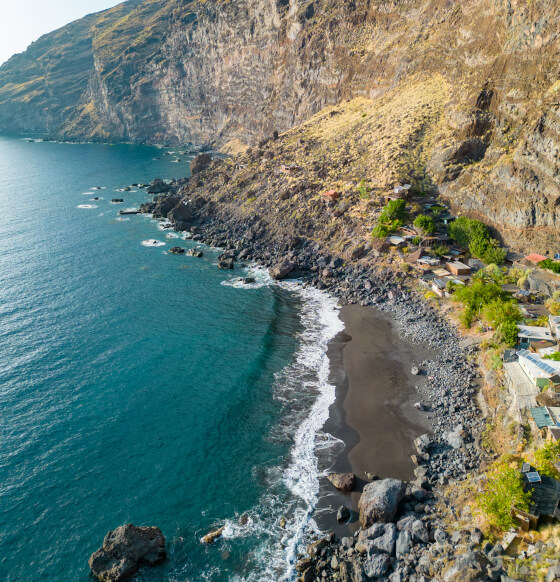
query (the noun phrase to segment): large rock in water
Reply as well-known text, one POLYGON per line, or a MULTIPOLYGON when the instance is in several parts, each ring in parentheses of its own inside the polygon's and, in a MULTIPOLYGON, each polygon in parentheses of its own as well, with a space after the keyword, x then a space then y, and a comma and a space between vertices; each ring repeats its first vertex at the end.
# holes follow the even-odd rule
POLYGON ((142 566, 155 566, 164 562, 166 558, 165 539, 160 529, 156 527, 138 527, 131 524, 127 524, 108 532, 104 539, 102 548, 92 554, 88 562, 94 576, 103 582, 121 582, 129 579, 137 573, 142 566))
POLYGON ((285 278, 289 273, 291 273, 295 266, 291 261, 285 259, 275 266, 270 269, 269 272, 270 275, 273 279, 278 280, 285 278))
POLYGON ((389 523, 393 521, 397 511, 398 505, 403 498, 406 490, 406 486, 402 481, 394 479, 385 479, 367 484, 364 489, 359 501, 360 521, 364 528, 368 528, 373 524, 379 522, 389 523))
POLYGON ((193 176, 208 167, 212 160, 211 155, 204 153, 200 154, 193 159, 190 164, 191 173, 193 176))
POLYGON ((327 478, 333 486, 337 489, 341 491, 348 492, 352 491, 355 485, 356 479, 355 475, 351 473, 334 473, 327 476, 327 478))

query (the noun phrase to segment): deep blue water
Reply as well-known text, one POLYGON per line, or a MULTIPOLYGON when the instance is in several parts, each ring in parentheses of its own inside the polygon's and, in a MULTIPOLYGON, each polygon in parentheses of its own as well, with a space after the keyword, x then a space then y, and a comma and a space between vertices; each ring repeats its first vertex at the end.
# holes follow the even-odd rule
POLYGON ((237 273, 224 273, 215 266, 218 250, 205 248, 203 259, 167 254, 165 249, 178 243, 186 247, 195 243, 168 239, 153 219, 140 215, 117 221, 118 209, 136 206, 146 198, 144 192, 116 192, 130 183, 184 176, 188 171, 185 154, 180 164, 150 147, 32 143, 13 138, 0 138, 0 581, 89 581, 88 556, 100 546, 106 532, 126 522, 162 527, 170 557, 164 566, 141 573, 140 581, 259 580, 291 579, 289 561, 318 493, 314 441, 334 394, 326 382, 325 342, 340 329, 334 307, 315 292, 268 284, 264 275, 257 273, 260 283, 248 289, 227 284, 237 273), (227 524, 226 539, 209 548, 198 541, 212 526, 227 524), (166 246, 147 248, 140 243, 148 238, 165 242, 166 246), (112 197, 125 198, 125 205, 110 205, 112 197), (277 523, 284 514, 289 521, 285 530, 277 523))

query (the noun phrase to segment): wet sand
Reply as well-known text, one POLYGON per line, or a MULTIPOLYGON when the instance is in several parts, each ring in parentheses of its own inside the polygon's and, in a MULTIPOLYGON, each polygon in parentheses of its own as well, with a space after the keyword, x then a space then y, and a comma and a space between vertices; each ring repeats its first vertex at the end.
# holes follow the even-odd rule
MULTIPOLYGON (((351 305, 342 308, 340 316, 345 324, 345 331, 332 341, 329 347, 329 356, 331 363, 331 380, 337 387, 336 403, 332 406, 325 431, 345 442, 345 449, 334 461, 331 471, 340 472, 352 471, 359 478, 358 486, 351 496, 337 492, 325 478, 321 483, 321 498, 316 517, 321 528, 333 529, 342 536, 348 532, 348 526, 338 526, 335 516, 336 508, 343 504, 356 510, 359 493, 365 483, 365 472, 377 475, 381 478, 391 477, 409 480, 413 477, 414 465, 410 457, 414 452, 413 439, 430 430, 430 413, 418 411, 413 405, 420 399, 415 387, 425 381, 425 377, 411 375, 411 367, 430 357, 430 351, 406 343, 398 338, 396 326, 389 316, 370 307, 351 305)), ((324 458, 321 464, 330 466, 334 460, 324 458)), ((356 512, 354 513, 350 530, 355 529, 356 512)))

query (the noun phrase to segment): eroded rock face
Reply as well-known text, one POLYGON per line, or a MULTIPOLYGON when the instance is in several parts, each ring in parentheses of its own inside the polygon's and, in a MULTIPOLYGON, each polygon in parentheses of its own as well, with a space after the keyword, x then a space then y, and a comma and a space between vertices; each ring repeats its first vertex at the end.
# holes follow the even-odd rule
POLYGON ((204 153, 200 154, 193 159, 190 164, 191 173, 193 176, 204 170, 204 169, 208 167, 212 160, 212 157, 208 154, 204 153))
POLYGON ((397 511, 398 505, 403 498, 406 490, 406 486, 402 481, 395 479, 385 479, 366 484, 359 501, 360 521, 363 527, 367 528, 375 523, 380 522, 386 523, 394 520, 397 511))
POLYGON ((88 562, 93 575, 102 582, 119 582, 128 580, 138 572, 142 566, 155 566, 164 562, 166 558, 165 539, 160 529, 156 527, 137 527, 130 523, 112 530, 105 536, 102 547, 91 556, 88 562))

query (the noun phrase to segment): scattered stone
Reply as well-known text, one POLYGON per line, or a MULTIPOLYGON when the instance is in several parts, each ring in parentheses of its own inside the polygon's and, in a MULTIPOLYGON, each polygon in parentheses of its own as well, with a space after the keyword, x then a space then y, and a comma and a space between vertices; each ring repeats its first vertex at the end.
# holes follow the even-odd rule
POLYGON ((184 254, 186 250, 180 247, 174 247, 170 249, 169 252, 173 254, 184 254))
POLYGON ((203 256, 203 252, 199 249, 195 249, 189 249, 186 253, 187 257, 188 256, 199 258, 203 256))

